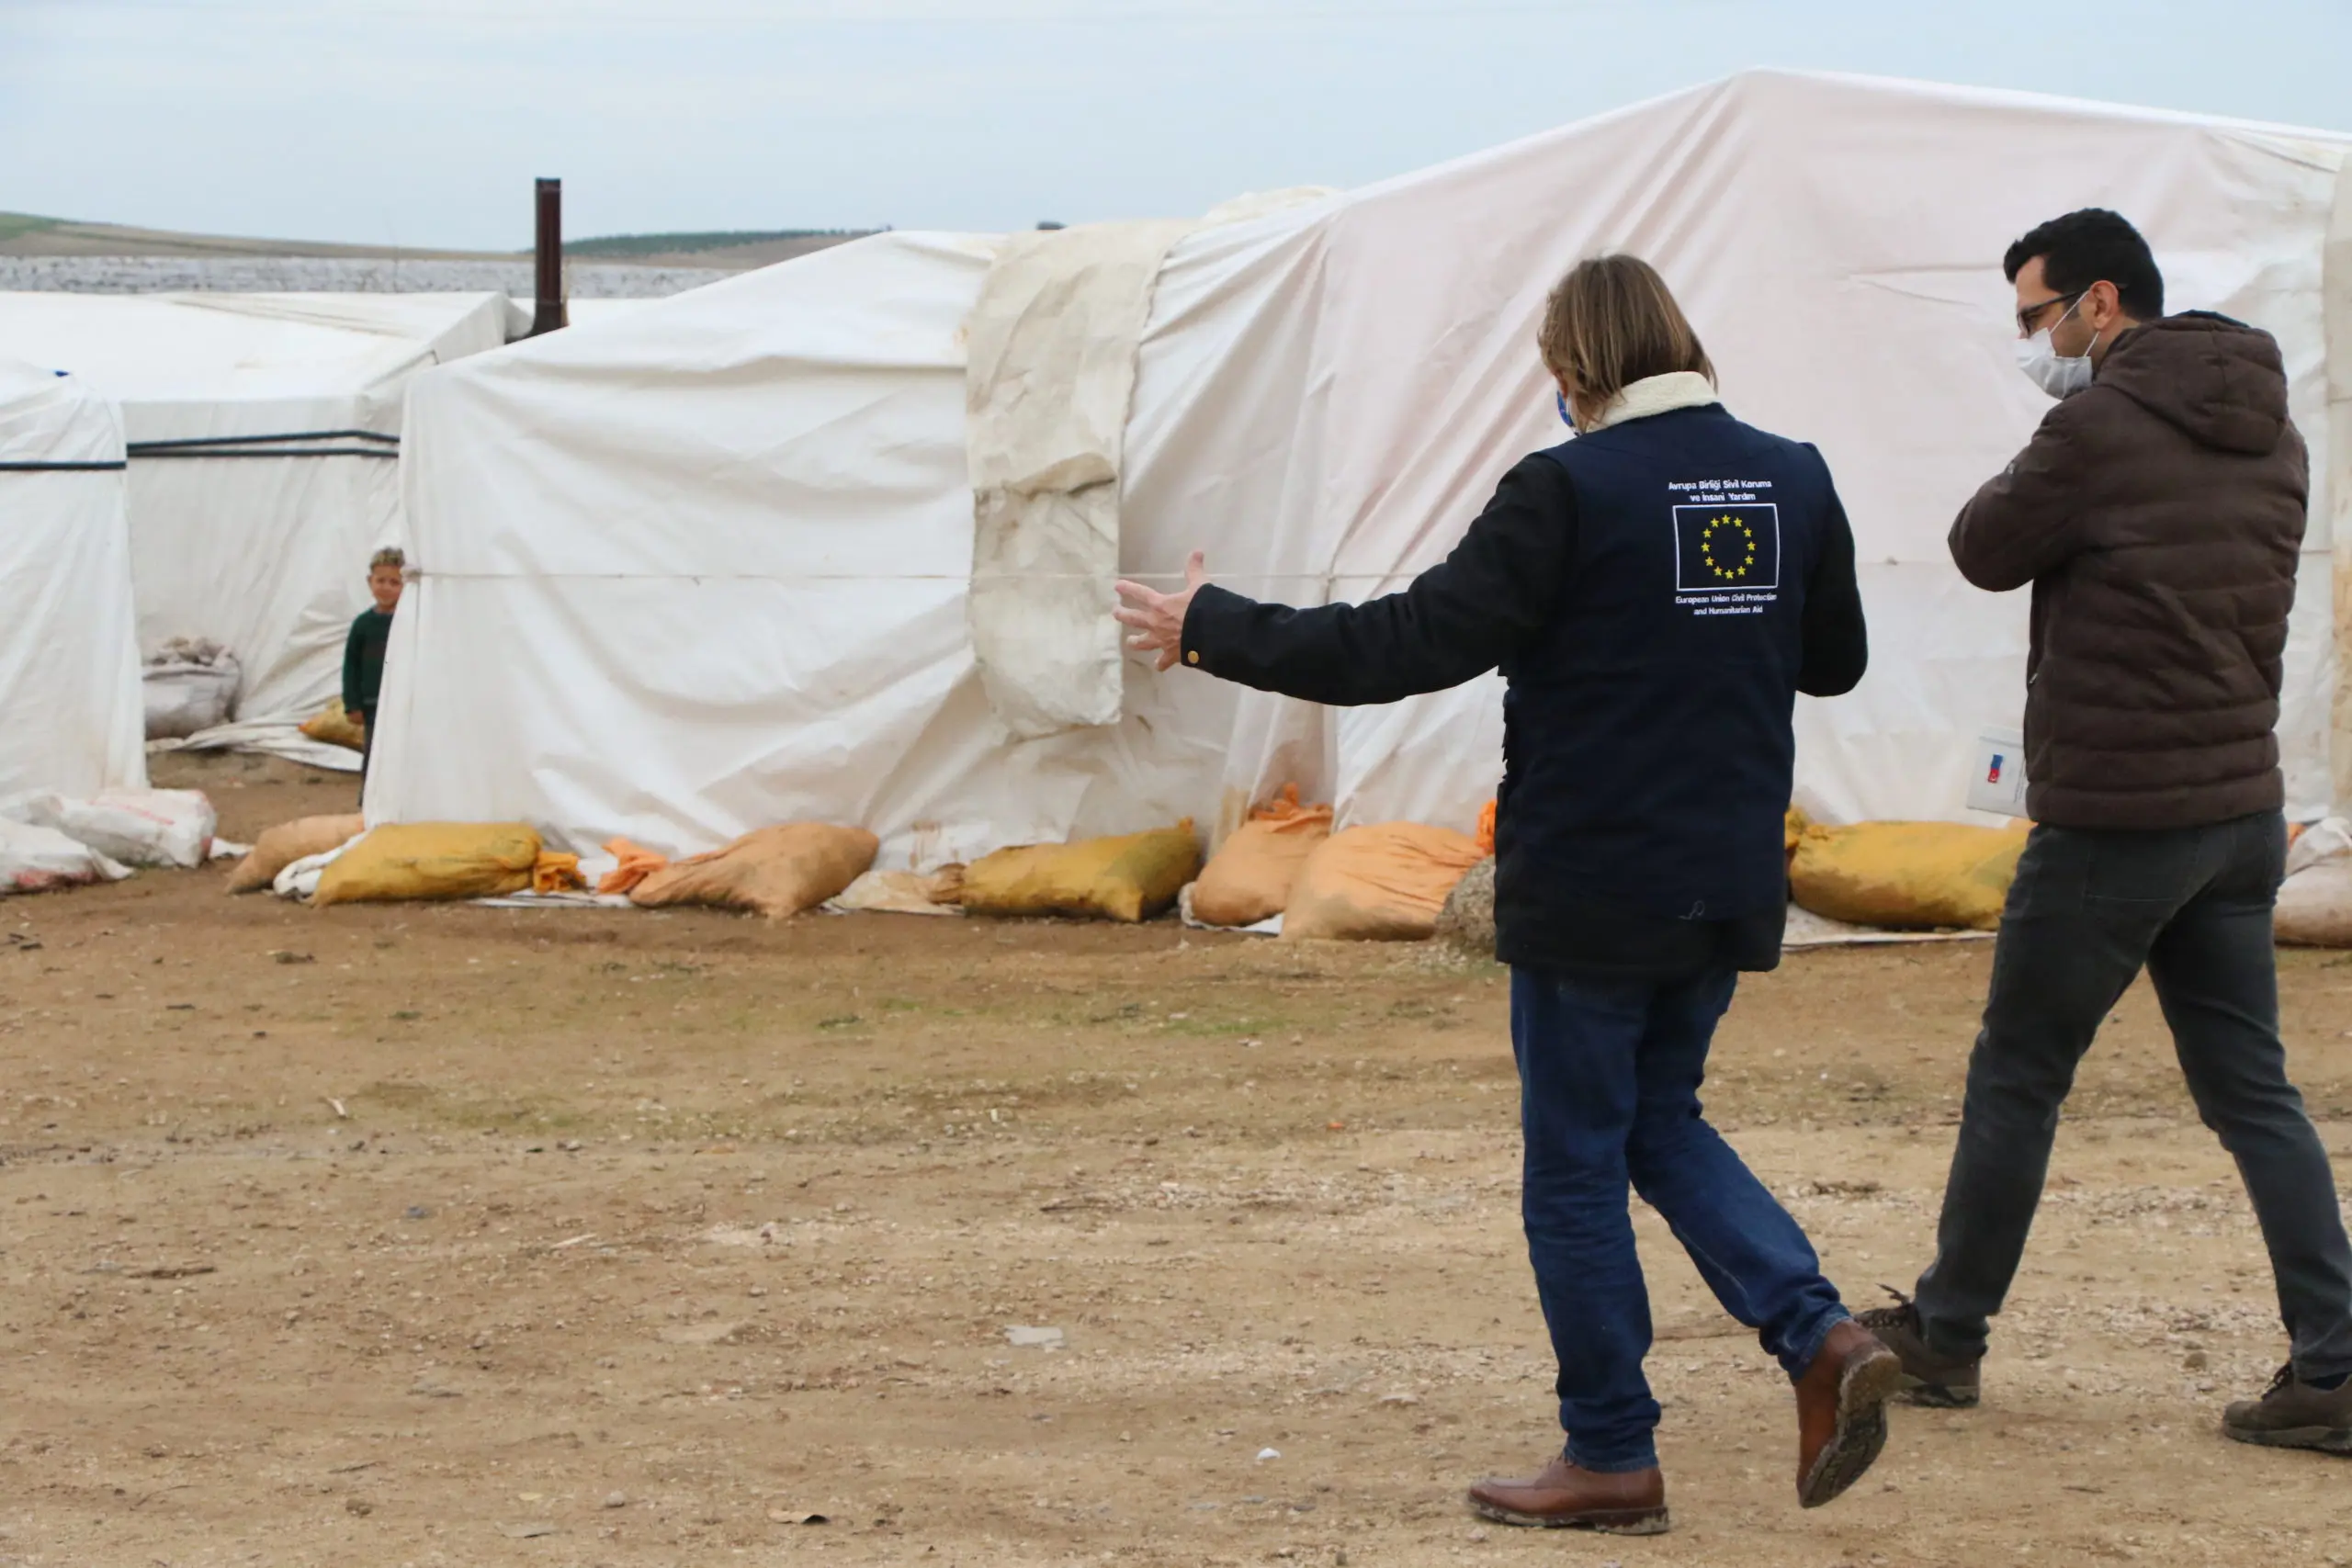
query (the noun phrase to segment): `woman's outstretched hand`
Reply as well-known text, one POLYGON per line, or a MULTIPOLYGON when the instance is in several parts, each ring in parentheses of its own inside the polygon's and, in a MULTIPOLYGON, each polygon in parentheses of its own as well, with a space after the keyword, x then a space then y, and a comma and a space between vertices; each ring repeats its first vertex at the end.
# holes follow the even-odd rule
POLYGON ((1195 549, 1187 559, 1184 589, 1175 593, 1162 593, 1136 582, 1121 580, 1114 587, 1122 602, 1114 610, 1115 618, 1136 633, 1126 640, 1130 649, 1157 655, 1157 669, 1164 671, 1176 664, 1181 656, 1183 627, 1194 592, 1207 581, 1204 553, 1195 549))

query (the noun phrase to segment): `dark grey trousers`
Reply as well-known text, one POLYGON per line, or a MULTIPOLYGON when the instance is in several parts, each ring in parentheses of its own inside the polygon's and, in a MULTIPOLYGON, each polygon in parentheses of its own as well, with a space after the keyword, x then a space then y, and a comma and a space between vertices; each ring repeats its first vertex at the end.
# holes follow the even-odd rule
POLYGON ((2062 1104, 2098 1029, 2143 965, 2148 971, 2199 1115, 2237 1162, 2267 1247, 2297 1374, 2308 1381, 2352 1371, 2352 1258, 2326 1151, 2288 1076, 2279 1035, 2272 914, 2287 847, 2283 818, 2269 813, 2202 828, 2161 832, 2035 828, 2022 857, 1999 930, 1985 1018, 1970 1062, 1962 1117, 1939 1222, 1936 1259, 1917 1283, 1917 1303, 1930 1345, 1951 1357, 1980 1356, 2018 1266, 2044 1182, 2062 1104))

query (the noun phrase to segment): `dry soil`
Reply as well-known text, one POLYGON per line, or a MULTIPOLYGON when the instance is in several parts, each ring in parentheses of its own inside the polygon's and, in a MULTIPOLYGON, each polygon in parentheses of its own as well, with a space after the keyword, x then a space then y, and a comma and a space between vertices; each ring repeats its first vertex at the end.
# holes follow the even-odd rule
MULTIPOLYGON (((1676 1529, 1651 1541, 1526 1534, 1475 1522, 1459 1494, 1480 1472, 1532 1467, 1557 1444, 1545 1345, 1517 1230, 1515 1105, 1502 973, 1413 948, 1297 945, 1139 928, 863 916, 770 924, 719 915, 298 906, 223 895, 218 868, 0 905, 0 1563, 1388 1563, 1705 1564, 2346 1563, 2347 1461, 2236 1448, 2216 1435, 2222 1402, 2259 1389, 2283 1353, 2261 1246, 2230 1163, 2194 1118, 2145 991, 2129 997, 2080 1077, 2041 1221, 1973 1413, 1901 1410, 1885 1459, 1837 1506, 1799 1511, 1786 1382, 1711 1301, 1654 1214, 1635 1209, 1661 1335, 1653 1363, 1676 1529), (1015 1348, 1011 1327, 1061 1329, 1063 1348, 1015 1348)), ((1831 1274, 1858 1303, 1914 1275, 1928 1247, 1988 952, 1973 947, 1804 954, 1746 987, 1717 1046, 1712 1112, 1813 1232, 1831 1274)), ((2352 1156, 2352 969, 2327 954, 2281 955, 2293 1061, 2340 1166, 2352 1156)), ((230 835, 350 802, 350 782, 229 759, 172 769, 213 792, 230 835)))

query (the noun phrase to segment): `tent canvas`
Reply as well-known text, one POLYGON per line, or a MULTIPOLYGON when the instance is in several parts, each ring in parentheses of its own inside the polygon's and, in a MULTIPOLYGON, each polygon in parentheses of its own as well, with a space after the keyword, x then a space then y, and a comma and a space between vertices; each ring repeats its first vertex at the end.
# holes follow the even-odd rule
MULTIPOLYGON (((1187 236, 1168 255, 1140 345, 1120 485, 1120 560, 1125 574, 1174 578, 1189 547, 1205 547, 1213 576, 1248 593, 1308 604, 1387 592, 1443 556, 1512 460, 1564 437, 1532 341, 1545 290, 1579 256, 1623 248, 1657 263, 1704 335, 1735 413, 1822 446, 1855 525, 1874 644, 1871 674, 1854 696, 1799 706, 1799 798, 1823 817, 1961 818, 1975 736, 2021 708, 2026 601, 1973 591, 1951 569, 1942 537, 1959 505, 2021 446, 2049 405, 2013 368, 2000 251, 2036 220, 2088 203, 2119 208, 2150 234, 2177 308, 2220 309, 2274 332, 2287 353, 2295 416, 2314 450, 2314 502, 2280 725, 2296 811, 2326 807, 2333 676, 2323 248, 2346 138, 2109 106, 1883 81, 1757 72, 1376 186, 1187 236)), ((577 844, 616 834, 682 851, 796 816, 859 821, 884 836, 886 861, 932 863, 1009 843, 1194 818, 1224 821, 1286 780, 1338 803, 1342 821, 1406 818, 1467 828, 1500 775, 1498 677, 1382 708, 1329 711, 1199 679, 1125 670, 1119 723, 1011 742, 978 690, 966 621, 974 528, 965 455, 963 329, 998 241, 897 233, 852 243, 418 378, 402 477, 422 578, 395 630, 371 818, 527 818, 577 844)))
POLYGON ((124 444, 117 414, 108 401, 79 378, 0 358, 0 797, 36 789, 85 798, 104 789, 146 785, 142 707, 124 502, 124 444))
MULTIPOLYGON (((364 579, 368 553, 401 537, 395 444, 405 382, 416 370, 503 344, 507 306, 503 295, 165 294, 139 296, 0 292, 0 352, 73 371, 119 403, 131 453, 128 496, 141 652, 150 654, 169 638, 202 636, 229 646, 243 666, 235 712, 243 727, 299 723, 337 694, 344 633, 367 601, 364 579)), ((317 761, 340 761, 349 755, 323 750, 317 761)))

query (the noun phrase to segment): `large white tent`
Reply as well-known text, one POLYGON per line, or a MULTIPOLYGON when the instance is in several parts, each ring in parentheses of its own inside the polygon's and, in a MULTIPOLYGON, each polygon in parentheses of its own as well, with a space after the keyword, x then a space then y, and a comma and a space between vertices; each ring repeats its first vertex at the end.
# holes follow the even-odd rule
MULTIPOLYGON (((2086 204, 2116 207, 2143 227, 2166 273, 2171 307, 2223 310, 2278 335, 2314 461, 2314 502, 2281 719, 2293 809, 2312 816, 2331 802, 2331 509, 2346 502, 2341 438, 2333 492, 2322 269, 2347 138, 2154 111, 1887 81, 1754 73, 1376 186, 1182 236, 1168 251, 1140 342, 1118 481, 1117 554, 1126 574, 1173 577, 1196 545, 1217 580, 1256 595, 1308 604, 1389 592, 1443 556, 1512 460, 1564 436, 1532 340, 1545 289, 1580 256, 1628 249, 1660 266, 1704 335, 1735 413, 1822 446, 1855 523, 1874 645, 1871 674, 1855 695, 1800 706, 1799 798, 1831 818, 1962 818, 1973 739, 2022 707, 2025 599, 1979 594, 1951 570, 1942 539, 1959 505, 2022 444, 2049 405, 2013 368, 2001 251, 2035 221, 2086 204)), ((1233 813, 1288 780, 1356 820, 1406 818, 1466 827, 1500 773, 1498 678, 1383 708, 1331 711, 1129 666, 1118 722, 1013 741, 982 690, 969 626, 976 525, 967 454, 966 331, 1006 240, 894 233, 853 243, 422 377, 412 389, 403 485, 421 579, 397 626, 369 814, 379 819, 526 818, 579 844, 616 833, 675 851, 794 817, 857 820, 884 836, 886 858, 930 863, 1009 843, 1233 813)))
POLYGON ((0 797, 35 789, 84 797, 107 788, 145 786, 141 701, 124 500, 124 442, 118 417, 109 402, 80 379, 0 358, 0 797))
POLYGON ((100 295, 0 292, 0 353, 71 371, 119 405, 130 452, 128 503, 141 653, 176 637, 207 637, 229 647, 243 666, 235 716, 247 735, 304 719, 337 694, 343 636, 367 600, 364 580, 370 551, 401 537, 396 454, 403 390, 414 372, 505 343, 508 310, 503 295, 230 294, 100 295))

